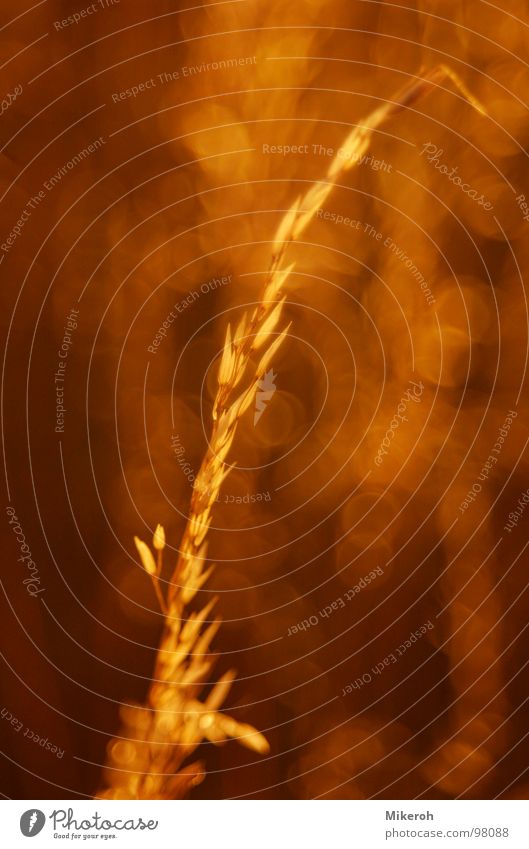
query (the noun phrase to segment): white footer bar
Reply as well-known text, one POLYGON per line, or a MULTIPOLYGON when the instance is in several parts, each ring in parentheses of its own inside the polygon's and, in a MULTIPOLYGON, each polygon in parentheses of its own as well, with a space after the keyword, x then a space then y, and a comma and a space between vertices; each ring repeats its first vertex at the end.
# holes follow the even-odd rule
POLYGON ((350 849, 369 849, 411 847, 495 847, 507 849, 529 849, 529 803, 525 801, 452 801, 415 802, 389 801, 295 801, 22 801, 6 800, 1 802, 2 845, 41 847, 78 844, 121 847, 207 849, 350 849))

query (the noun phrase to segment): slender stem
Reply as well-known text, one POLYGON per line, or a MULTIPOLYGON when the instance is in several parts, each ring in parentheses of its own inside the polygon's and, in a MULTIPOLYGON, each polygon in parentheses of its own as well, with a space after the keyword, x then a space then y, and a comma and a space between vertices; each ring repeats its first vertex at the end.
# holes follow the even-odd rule
POLYGON ((160 588, 158 575, 151 576, 154 589, 161 609, 165 616, 168 614, 168 608, 162 592, 160 588))

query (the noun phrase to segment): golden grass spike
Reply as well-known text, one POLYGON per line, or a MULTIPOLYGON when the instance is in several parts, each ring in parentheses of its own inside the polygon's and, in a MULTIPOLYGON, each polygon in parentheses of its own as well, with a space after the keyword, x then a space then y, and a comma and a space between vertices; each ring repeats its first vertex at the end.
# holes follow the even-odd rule
POLYGON ((438 69, 431 72, 430 77, 432 81, 436 72, 449 78, 454 84, 471 106, 484 116, 489 115, 483 104, 473 95, 454 70, 448 66, 443 64, 438 69))
POLYGON ((262 377, 267 370, 268 366, 282 344, 287 335, 291 325, 290 322, 279 335, 274 340, 268 349, 263 355, 256 370, 257 376, 262 377))
POLYGON ((210 692, 205 701, 205 705, 208 710, 215 711, 223 704, 231 688, 233 682, 236 678, 236 674, 235 670, 229 670, 219 679, 210 692))
POLYGON ((275 306, 271 311, 252 340, 252 348, 257 351, 266 341, 275 328, 279 320, 286 297, 285 295, 275 306))
MULTIPOLYGON (((206 453, 194 482, 188 519, 167 596, 166 617, 153 677, 144 706, 124 707, 122 738, 109 743, 106 777, 109 786, 99 798, 148 799, 182 798, 204 777, 201 764, 184 765, 185 761, 205 738, 218 743, 229 736, 258 754, 266 754, 270 748, 264 736, 254 728, 218 712, 233 680, 233 673, 228 673, 220 679, 204 702, 197 700, 202 688, 198 679, 203 673, 206 653, 219 621, 206 622, 203 615, 185 615, 186 602, 193 597, 204 574, 206 536, 210 522, 209 508, 217 498, 222 480, 229 470, 223 467, 240 419, 256 394, 260 378, 285 337, 289 326, 277 338, 272 331, 280 320, 284 304, 282 290, 295 265, 281 267, 289 244, 298 239, 341 176, 358 163, 369 146, 373 131, 446 79, 451 80, 473 108, 486 115, 485 110, 451 69, 440 65, 402 89, 395 98, 377 109, 351 131, 344 142, 351 158, 335 157, 328 170, 326 180, 315 183, 304 195, 297 198, 283 217, 274 236, 271 262, 265 280, 261 299, 250 317, 243 316, 233 336, 229 326, 220 365, 217 390, 213 405, 211 436, 206 453), (234 389, 251 365, 255 338, 259 338, 259 348, 268 345, 252 375, 247 393, 233 400, 234 389)), ((152 576, 154 560, 147 545, 134 538, 144 567, 152 576)))
POLYGON ((158 523, 153 536, 153 547, 158 551, 162 551, 165 546, 165 532, 163 527, 158 523))
POLYGON ((233 369, 234 361, 232 351, 232 340, 230 323, 228 324, 224 346, 221 361, 219 368, 218 379, 218 384, 229 384, 233 369))

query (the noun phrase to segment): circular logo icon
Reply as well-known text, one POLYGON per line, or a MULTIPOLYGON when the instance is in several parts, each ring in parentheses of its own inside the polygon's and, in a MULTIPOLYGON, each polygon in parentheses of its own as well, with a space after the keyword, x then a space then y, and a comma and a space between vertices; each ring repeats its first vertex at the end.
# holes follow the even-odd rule
POLYGON ((44 826, 46 819, 45 814, 41 811, 37 809, 30 809, 23 813, 20 819, 20 829, 23 835, 28 837, 32 837, 38 834, 44 826))

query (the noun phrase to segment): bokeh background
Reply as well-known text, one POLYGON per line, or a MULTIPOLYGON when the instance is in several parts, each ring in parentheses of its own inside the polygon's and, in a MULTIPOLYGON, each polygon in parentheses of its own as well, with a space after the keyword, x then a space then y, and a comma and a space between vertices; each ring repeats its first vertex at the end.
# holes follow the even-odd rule
POLYGON ((96 2, 93 6, 48 0, 30 9, 2 3, 2 97, 22 91, 1 103, 2 417, 4 498, 20 522, 44 591, 31 598, 18 544, 5 513, 1 603, 1 794, 13 798, 90 798, 100 785, 107 743, 119 730, 119 705, 145 696, 163 621, 131 540, 163 524, 176 556, 194 477, 206 448, 217 359, 227 324, 258 299, 280 216, 313 180, 321 179, 350 129, 406 84, 441 63, 449 65, 487 108, 487 117, 474 110, 449 81, 441 84, 374 134, 368 159, 345 175, 299 243, 290 248, 286 314, 292 329, 274 364, 277 389, 256 426, 250 412, 242 422, 229 459, 238 465, 227 479, 215 512, 209 552, 218 567, 199 599, 216 592, 224 623, 216 640, 219 673, 233 666, 239 671, 226 708, 266 733, 272 752, 262 759, 232 743, 200 747, 208 772, 196 798, 525 798, 528 790, 528 540, 527 311, 525 276, 529 260, 527 181, 529 8, 526 2, 376 2, 372 0, 228 0, 224 2, 96 2), (58 355, 72 307, 79 310, 64 372, 64 432, 55 432, 58 355), (409 401, 380 464, 373 462, 411 381, 421 389, 418 403, 409 401), (378 577, 326 617, 318 614, 376 568, 378 577), (65 752, 61 758, 16 729, 9 716, 65 752), (433 625, 393 662, 383 662, 428 621, 433 625), (5 243, 29 202, 43 191, 11 245, 5 243), (152 353, 153 339, 177 303, 181 309, 152 353), (303 152, 272 152, 269 148, 295 145, 303 152), (225 286, 207 282, 232 275, 225 286))

